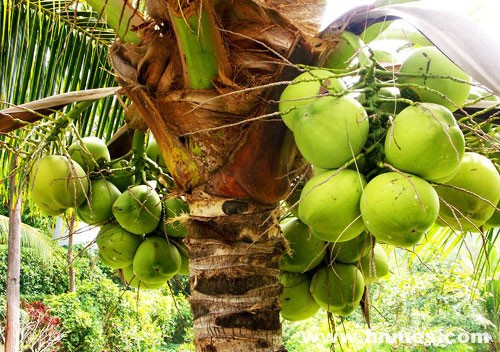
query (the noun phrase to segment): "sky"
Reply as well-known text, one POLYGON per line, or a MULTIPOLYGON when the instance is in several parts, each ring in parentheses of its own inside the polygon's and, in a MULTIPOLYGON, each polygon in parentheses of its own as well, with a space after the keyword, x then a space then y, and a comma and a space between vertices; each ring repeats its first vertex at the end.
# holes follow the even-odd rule
MULTIPOLYGON (((449 9, 464 13, 469 17, 477 21, 478 25, 483 27, 487 30, 492 32, 494 37, 500 37, 500 21, 499 17, 500 11, 500 0, 421 0, 420 3, 425 6, 449 9)), ((327 6, 322 25, 325 26, 351 8, 362 5, 373 3, 375 0, 327 0, 327 6)))

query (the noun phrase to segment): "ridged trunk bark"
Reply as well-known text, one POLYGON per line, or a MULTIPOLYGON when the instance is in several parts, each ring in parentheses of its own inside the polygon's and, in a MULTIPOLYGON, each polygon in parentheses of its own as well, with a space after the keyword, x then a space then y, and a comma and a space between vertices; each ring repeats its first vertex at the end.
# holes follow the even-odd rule
POLYGON ((280 256, 284 248, 274 210, 268 207, 254 206, 244 201, 231 199, 223 199, 205 194, 199 195, 194 194, 191 198, 190 234, 186 241, 190 255, 190 277, 191 295, 190 302, 193 315, 196 350, 205 352, 226 351, 284 351, 281 339, 281 329, 278 297, 282 287, 278 281, 280 256), (245 212, 250 208, 254 209, 249 212, 245 212), (216 208, 221 212, 213 212, 216 208))

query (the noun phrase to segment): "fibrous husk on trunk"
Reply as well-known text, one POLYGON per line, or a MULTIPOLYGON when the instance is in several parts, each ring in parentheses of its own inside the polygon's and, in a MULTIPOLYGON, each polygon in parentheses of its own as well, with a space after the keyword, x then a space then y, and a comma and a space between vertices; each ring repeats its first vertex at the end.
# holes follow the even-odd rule
MULTIPOLYGON (((195 90, 185 86, 182 66, 182 56, 177 45, 174 31, 168 23, 164 21, 160 31, 151 28, 144 31, 144 40, 142 46, 128 46, 117 43, 112 51, 112 60, 120 81, 142 114, 159 143, 170 170, 179 187, 188 190, 201 185, 215 192, 223 182, 226 189, 218 196, 241 197, 258 200, 264 203, 273 203, 283 198, 288 190, 289 182, 287 172, 295 151, 290 133, 282 124, 276 110, 276 101, 287 82, 279 83, 283 78, 283 72, 295 71, 284 78, 291 79, 298 71, 289 60, 293 53, 300 51, 301 61, 305 63, 312 61, 309 55, 312 50, 304 39, 301 31, 275 10, 265 7, 257 2, 256 1, 220 2, 214 4, 227 58, 232 70, 226 69, 213 79, 213 89, 195 90), (272 167, 244 167, 243 163, 256 166, 251 157, 259 157, 259 164, 272 167), (266 147, 259 153, 258 148, 265 143, 273 143, 277 148, 266 147), (245 175, 235 175, 234 170, 246 168, 245 175), (177 156, 173 150, 183 149, 182 157, 177 156), (272 188, 270 193, 262 183, 267 181, 272 188), (250 137, 262 133, 266 139, 250 137), (248 187, 252 182, 260 185, 248 187), (265 115, 272 115, 267 118, 258 119, 265 115), (273 165, 279 165, 278 171, 273 165)), ((201 2, 207 6, 213 3, 201 2)))
POLYGON ((193 201, 193 210, 191 214, 191 232, 186 242, 190 253, 190 274, 191 296, 190 301, 193 312, 195 343, 199 351, 277 351, 282 350, 278 295, 281 291, 281 287, 276 279, 279 273, 279 258, 284 249, 278 226, 272 209, 255 213, 237 213, 246 209, 250 210, 251 205, 244 202, 201 197, 197 196, 199 200, 193 201), (205 215, 206 209, 217 210, 217 202, 223 212, 218 216, 205 215), (197 207, 197 202, 209 202, 197 207), (228 215, 224 212, 236 212, 228 215))

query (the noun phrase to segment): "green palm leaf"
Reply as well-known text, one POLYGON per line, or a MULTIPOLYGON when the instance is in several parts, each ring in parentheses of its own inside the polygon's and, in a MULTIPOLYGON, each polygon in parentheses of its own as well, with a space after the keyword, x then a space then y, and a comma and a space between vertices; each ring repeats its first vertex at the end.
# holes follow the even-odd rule
MULTIPOLYGON (((70 2, 64 1, 49 1, 29 2, 3 0, 0 4, 0 36, 2 40, 0 46, 0 69, 3 74, 0 83, 0 102, 2 108, 12 106, 66 92, 96 88, 116 86, 108 58, 108 47, 114 38, 114 32, 97 18, 98 14, 92 10, 81 5, 71 7, 70 2)), ((102 100, 83 113, 76 123, 78 131, 82 134, 96 133, 100 136, 108 137, 121 125, 121 107, 114 96, 102 100)))
MULTIPOLYGON (((114 32, 102 21, 98 19, 98 14, 87 5, 77 4, 63 0, 43 0, 31 2, 19 0, 1 0, 0 5, 0 69, 2 73, 0 81, 0 110, 62 93, 116 86, 108 56, 109 46, 115 37, 114 32)), ((16 152, 20 157, 19 170, 25 171, 18 176, 23 180, 31 163, 47 144, 47 149, 55 148, 46 143, 47 136, 56 128, 60 128, 58 121, 64 118, 76 105, 71 104, 62 110, 36 123, 36 128, 22 128, 5 135, 0 135, 0 201, 5 201, 8 195, 6 184, 2 182, 12 171, 12 160, 16 152)), ((73 120, 73 124, 62 129, 59 135, 63 146, 68 143, 73 132, 83 135, 97 135, 108 140, 123 123, 123 111, 117 96, 109 96, 94 103, 73 120)))
MULTIPOLYGON (((37 229, 22 223, 21 230, 21 246, 31 249, 33 254, 40 258, 41 261, 50 265, 54 260, 62 259, 53 242, 48 236, 37 229)), ((8 242, 8 236, 9 218, 5 216, 0 215, 0 245, 6 245, 8 242)))

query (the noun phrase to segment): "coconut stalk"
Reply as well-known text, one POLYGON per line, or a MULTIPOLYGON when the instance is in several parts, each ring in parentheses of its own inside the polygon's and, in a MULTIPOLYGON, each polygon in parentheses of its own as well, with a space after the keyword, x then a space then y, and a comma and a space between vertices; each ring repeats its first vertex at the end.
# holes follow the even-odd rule
POLYGON ((122 41, 130 43, 138 44, 142 41, 139 35, 138 36, 137 28, 144 24, 144 18, 131 4, 122 0, 88 0, 87 3, 103 18, 107 25, 114 29, 116 34, 122 41))
POLYGON ((174 191, 184 195, 190 206, 189 233, 185 241, 189 250, 190 264, 191 307, 194 319, 195 344, 197 351, 282 351, 279 294, 282 288, 278 281, 280 256, 284 246, 277 219, 277 205, 290 191, 289 172, 295 156, 295 147, 292 135, 276 114, 276 102, 285 84, 279 85, 274 82, 291 79, 299 73, 287 60, 295 55, 301 63, 314 62, 314 57, 307 54, 312 50, 302 38, 300 31, 276 11, 251 0, 239 1, 237 6, 212 1, 184 2, 173 1, 147 2, 161 30, 146 28, 142 34, 143 42, 137 46, 114 44, 111 57, 119 82, 151 130, 160 147, 163 157, 178 189, 174 191))
POLYGON ((68 220, 68 244, 67 257, 69 282, 68 292, 76 293, 76 289, 75 270, 74 265, 74 256, 73 252, 74 246, 73 244, 74 240, 74 236, 76 220, 76 214, 72 213, 68 220))

